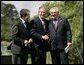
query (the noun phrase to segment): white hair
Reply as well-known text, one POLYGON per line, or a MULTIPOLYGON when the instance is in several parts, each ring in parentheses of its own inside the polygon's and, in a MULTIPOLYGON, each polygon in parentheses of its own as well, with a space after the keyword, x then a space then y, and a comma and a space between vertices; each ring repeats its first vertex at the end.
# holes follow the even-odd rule
POLYGON ((58 11, 59 13, 59 11, 58 7, 52 7, 50 10, 51 13, 51 10, 55 9, 57 13, 58 11))

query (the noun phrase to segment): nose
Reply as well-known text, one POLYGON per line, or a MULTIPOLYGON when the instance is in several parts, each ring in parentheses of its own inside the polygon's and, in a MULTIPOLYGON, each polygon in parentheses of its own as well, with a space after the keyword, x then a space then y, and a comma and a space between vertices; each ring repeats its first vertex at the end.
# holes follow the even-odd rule
POLYGON ((55 16, 55 14, 51 14, 51 16, 55 16))
POLYGON ((55 13, 53 12, 50 14, 55 15, 55 13))

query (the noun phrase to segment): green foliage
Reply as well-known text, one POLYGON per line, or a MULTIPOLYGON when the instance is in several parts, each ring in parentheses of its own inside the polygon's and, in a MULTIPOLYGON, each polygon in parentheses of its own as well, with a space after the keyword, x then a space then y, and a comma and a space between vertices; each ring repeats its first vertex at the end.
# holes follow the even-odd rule
POLYGON ((1 40, 5 40, 10 41, 11 39, 11 28, 13 24, 14 22, 15 24, 15 21, 18 17, 18 13, 14 5, 10 4, 4 4, 2 1, 1 3, 1 40))

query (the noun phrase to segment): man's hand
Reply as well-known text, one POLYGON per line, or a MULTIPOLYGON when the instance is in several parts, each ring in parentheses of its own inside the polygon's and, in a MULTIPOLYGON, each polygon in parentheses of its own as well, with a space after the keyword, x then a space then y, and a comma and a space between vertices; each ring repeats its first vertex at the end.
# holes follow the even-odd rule
POLYGON ((73 43, 69 42, 66 44, 70 47, 72 44, 73 43))
POLYGON ((45 36, 42 36, 43 41, 44 40, 48 40, 49 39, 48 35, 43 35, 45 36))
POLYGON ((28 41, 28 40, 25 40, 24 43, 26 47, 29 42, 28 41))
POLYGON ((49 39, 48 35, 45 35, 45 40, 48 40, 49 39))
POLYGON ((33 43, 33 41, 31 37, 28 42, 31 43, 33 43))

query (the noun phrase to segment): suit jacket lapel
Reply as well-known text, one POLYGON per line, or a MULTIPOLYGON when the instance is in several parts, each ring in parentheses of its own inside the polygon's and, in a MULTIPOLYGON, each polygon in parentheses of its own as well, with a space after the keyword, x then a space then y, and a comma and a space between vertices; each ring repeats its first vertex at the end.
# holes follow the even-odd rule
POLYGON ((25 27, 21 20, 20 19, 21 27, 23 30, 25 32, 27 28, 25 27))
POLYGON ((51 27, 55 32, 55 28, 53 24, 53 23, 52 19, 50 23, 51 23, 51 27))
POLYGON ((53 20, 51 20, 51 24, 54 30, 55 30, 55 28, 53 24, 53 20))
POLYGON ((58 27, 59 29, 60 24, 62 21, 60 18, 59 16, 57 26, 55 30, 57 33, 58 27))
MULTIPOLYGON (((41 23, 42 28, 44 29, 42 22, 41 21, 38 16, 38 22, 40 23, 39 26, 41 23)), ((44 20, 45 25, 45 29, 46 29, 46 24, 44 20)), ((45 31, 46 30, 44 30, 44 31, 45 31)))

